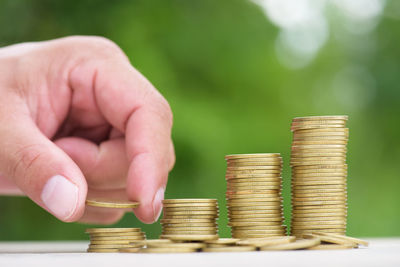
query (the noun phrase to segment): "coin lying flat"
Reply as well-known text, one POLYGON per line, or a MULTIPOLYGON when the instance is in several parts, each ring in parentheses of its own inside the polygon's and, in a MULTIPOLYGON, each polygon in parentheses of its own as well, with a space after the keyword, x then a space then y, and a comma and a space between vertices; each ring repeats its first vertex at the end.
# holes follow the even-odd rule
POLYGON ((160 247, 156 248, 143 248, 139 250, 139 253, 187 253, 196 252, 196 249, 185 247, 180 248, 174 247, 160 247))
POLYGON ((226 246, 224 247, 211 247, 203 248, 202 251, 205 252, 240 252, 255 251, 257 247, 253 246, 226 246))
POLYGON ((179 235, 175 234, 177 235, 161 235, 161 238, 172 239, 170 240, 179 241, 198 241, 215 240, 219 238, 219 237, 216 233, 215 235, 197 234, 198 235, 190 234, 185 234, 179 235))
POLYGON ((320 242, 321 242, 319 238, 311 238, 309 239, 298 239, 293 242, 283 244, 273 245, 263 246, 259 248, 261 251, 274 250, 293 250, 310 248, 320 244, 320 242))
POLYGON ((259 247, 266 246, 277 245, 284 244, 292 242, 293 242, 297 239, 293 236, 283 236, 281 237, 276 237, 262 238, 244 239, 237 242, 238 245, 247 245, 259 247))
POLYGON ((121 209, 128 208, 136 208, 139 206, 139 202, 135 202, 124 200, 114 200, 108 199, 95 198, 91 199, 87 199, 86 201, 86 205, 95 207, 114 208, 123 208, 121 209))
POLYGON ((321 238, 322 237, 329 237, 342 240, 345 241, 357 244, 358 245, 368 246, 369 244, 369 242, 361 239, 356 238, 343 235, 334 234, 330 233, 319 233, 315 232, 317 233, 312 233, 314 234, 321 238))

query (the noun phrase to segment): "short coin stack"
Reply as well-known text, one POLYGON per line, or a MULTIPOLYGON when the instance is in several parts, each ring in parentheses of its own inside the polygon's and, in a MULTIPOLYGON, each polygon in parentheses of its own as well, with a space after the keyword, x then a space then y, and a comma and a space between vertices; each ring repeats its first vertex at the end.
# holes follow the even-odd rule
POLYGON ((218 207, 218 203, 216 199, 167 199, 163 201, 163 218, 161 219, 162 229, 162 233, 161 238, 176 241, 202 241, 218 239, 218 226, 217 221, 219 213, 218 207))
POLYGON ((227 188, 226 194, 227 202, 229 223, 228 224, 231 228, 233 238, 260 238, 286 235, 286 226, 282 223, 284 222, 282 206, 281 188, 282 180, 281 176, 282 164, 282 159, 279 153, 266 153, 262 154, 243 154, 229 155, 225 156, 227 163, 227 170, 226 174, 227 188))
POLYGON ((344 235, 346 231, 347 201, 347 189, 346 185, 347 177, 347 170, 346 157, 348 137, 349 132, 345 125, 347 120, 347 116, 316 116, 314 117, 302 117, 293 119, 291 127, 293 134, 293 139, 291 151, 292 183, 292 211, 291 234, 300 237, 304 234, 317 233, 334 233, 344 235))
POLYGON ((85 231, 90 235, 90 243, 87 252, 119 252, 120 249, 139 249, 144 246, 145 235, 140 228, 90 228, 85 231))

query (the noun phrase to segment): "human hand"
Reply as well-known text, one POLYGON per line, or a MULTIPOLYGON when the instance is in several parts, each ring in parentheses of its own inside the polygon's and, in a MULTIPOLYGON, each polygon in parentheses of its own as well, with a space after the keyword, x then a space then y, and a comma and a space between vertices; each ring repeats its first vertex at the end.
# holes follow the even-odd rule
POLYGON ((96 223, 111 223, 120 219, 124 211, 85 207, 85 197, 123 198, 141 202, 134 212, 139 219, 147 223, 154 222, 160 214, 168 175, 174 164, 175 158, 171 137, 172 113, 168 103, 161 95, 131 64, 119 47, 109 40, 99 37, 69 37, 44 42, 26 43, 0 48, 0 194, 25 194, 35 202, 61 220, 68 222, 77 221, 96 223))

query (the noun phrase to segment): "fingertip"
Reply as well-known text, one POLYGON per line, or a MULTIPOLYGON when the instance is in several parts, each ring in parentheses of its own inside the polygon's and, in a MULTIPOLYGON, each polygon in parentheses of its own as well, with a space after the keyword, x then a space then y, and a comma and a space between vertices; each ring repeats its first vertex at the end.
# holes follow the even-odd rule
POLYGON ((162 200, 164 199, 165 183, 165 175, 160 167, 154 159, 152 155, 147 153, 136 156, 132 162, 128 176, 127 189, 128 196, 133 200, 139 201, 140 205, 137 209, 134 210, 135 215, 144 223, 154 223, 158 218, 162 209, 162 200))

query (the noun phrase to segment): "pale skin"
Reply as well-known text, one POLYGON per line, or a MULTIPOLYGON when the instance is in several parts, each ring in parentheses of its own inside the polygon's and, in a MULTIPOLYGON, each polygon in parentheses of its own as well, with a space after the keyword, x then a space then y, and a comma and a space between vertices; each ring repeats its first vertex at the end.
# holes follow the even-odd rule
POLYGON ((86 197, 117 197, 141 202, 140 207, 134 210, 137 217, 145 223, 153 223, 160 215, 168 174, 175 162, 173 145, 171 140, 172 114, 169 104, 147 79, 136 70, 119 47, 105 38, 77 36, 42 42, 21 44, 0 48, 0 195, 25 195, 62 221, 108 224, 118 221, 125 211, 84 206, 86 197))

